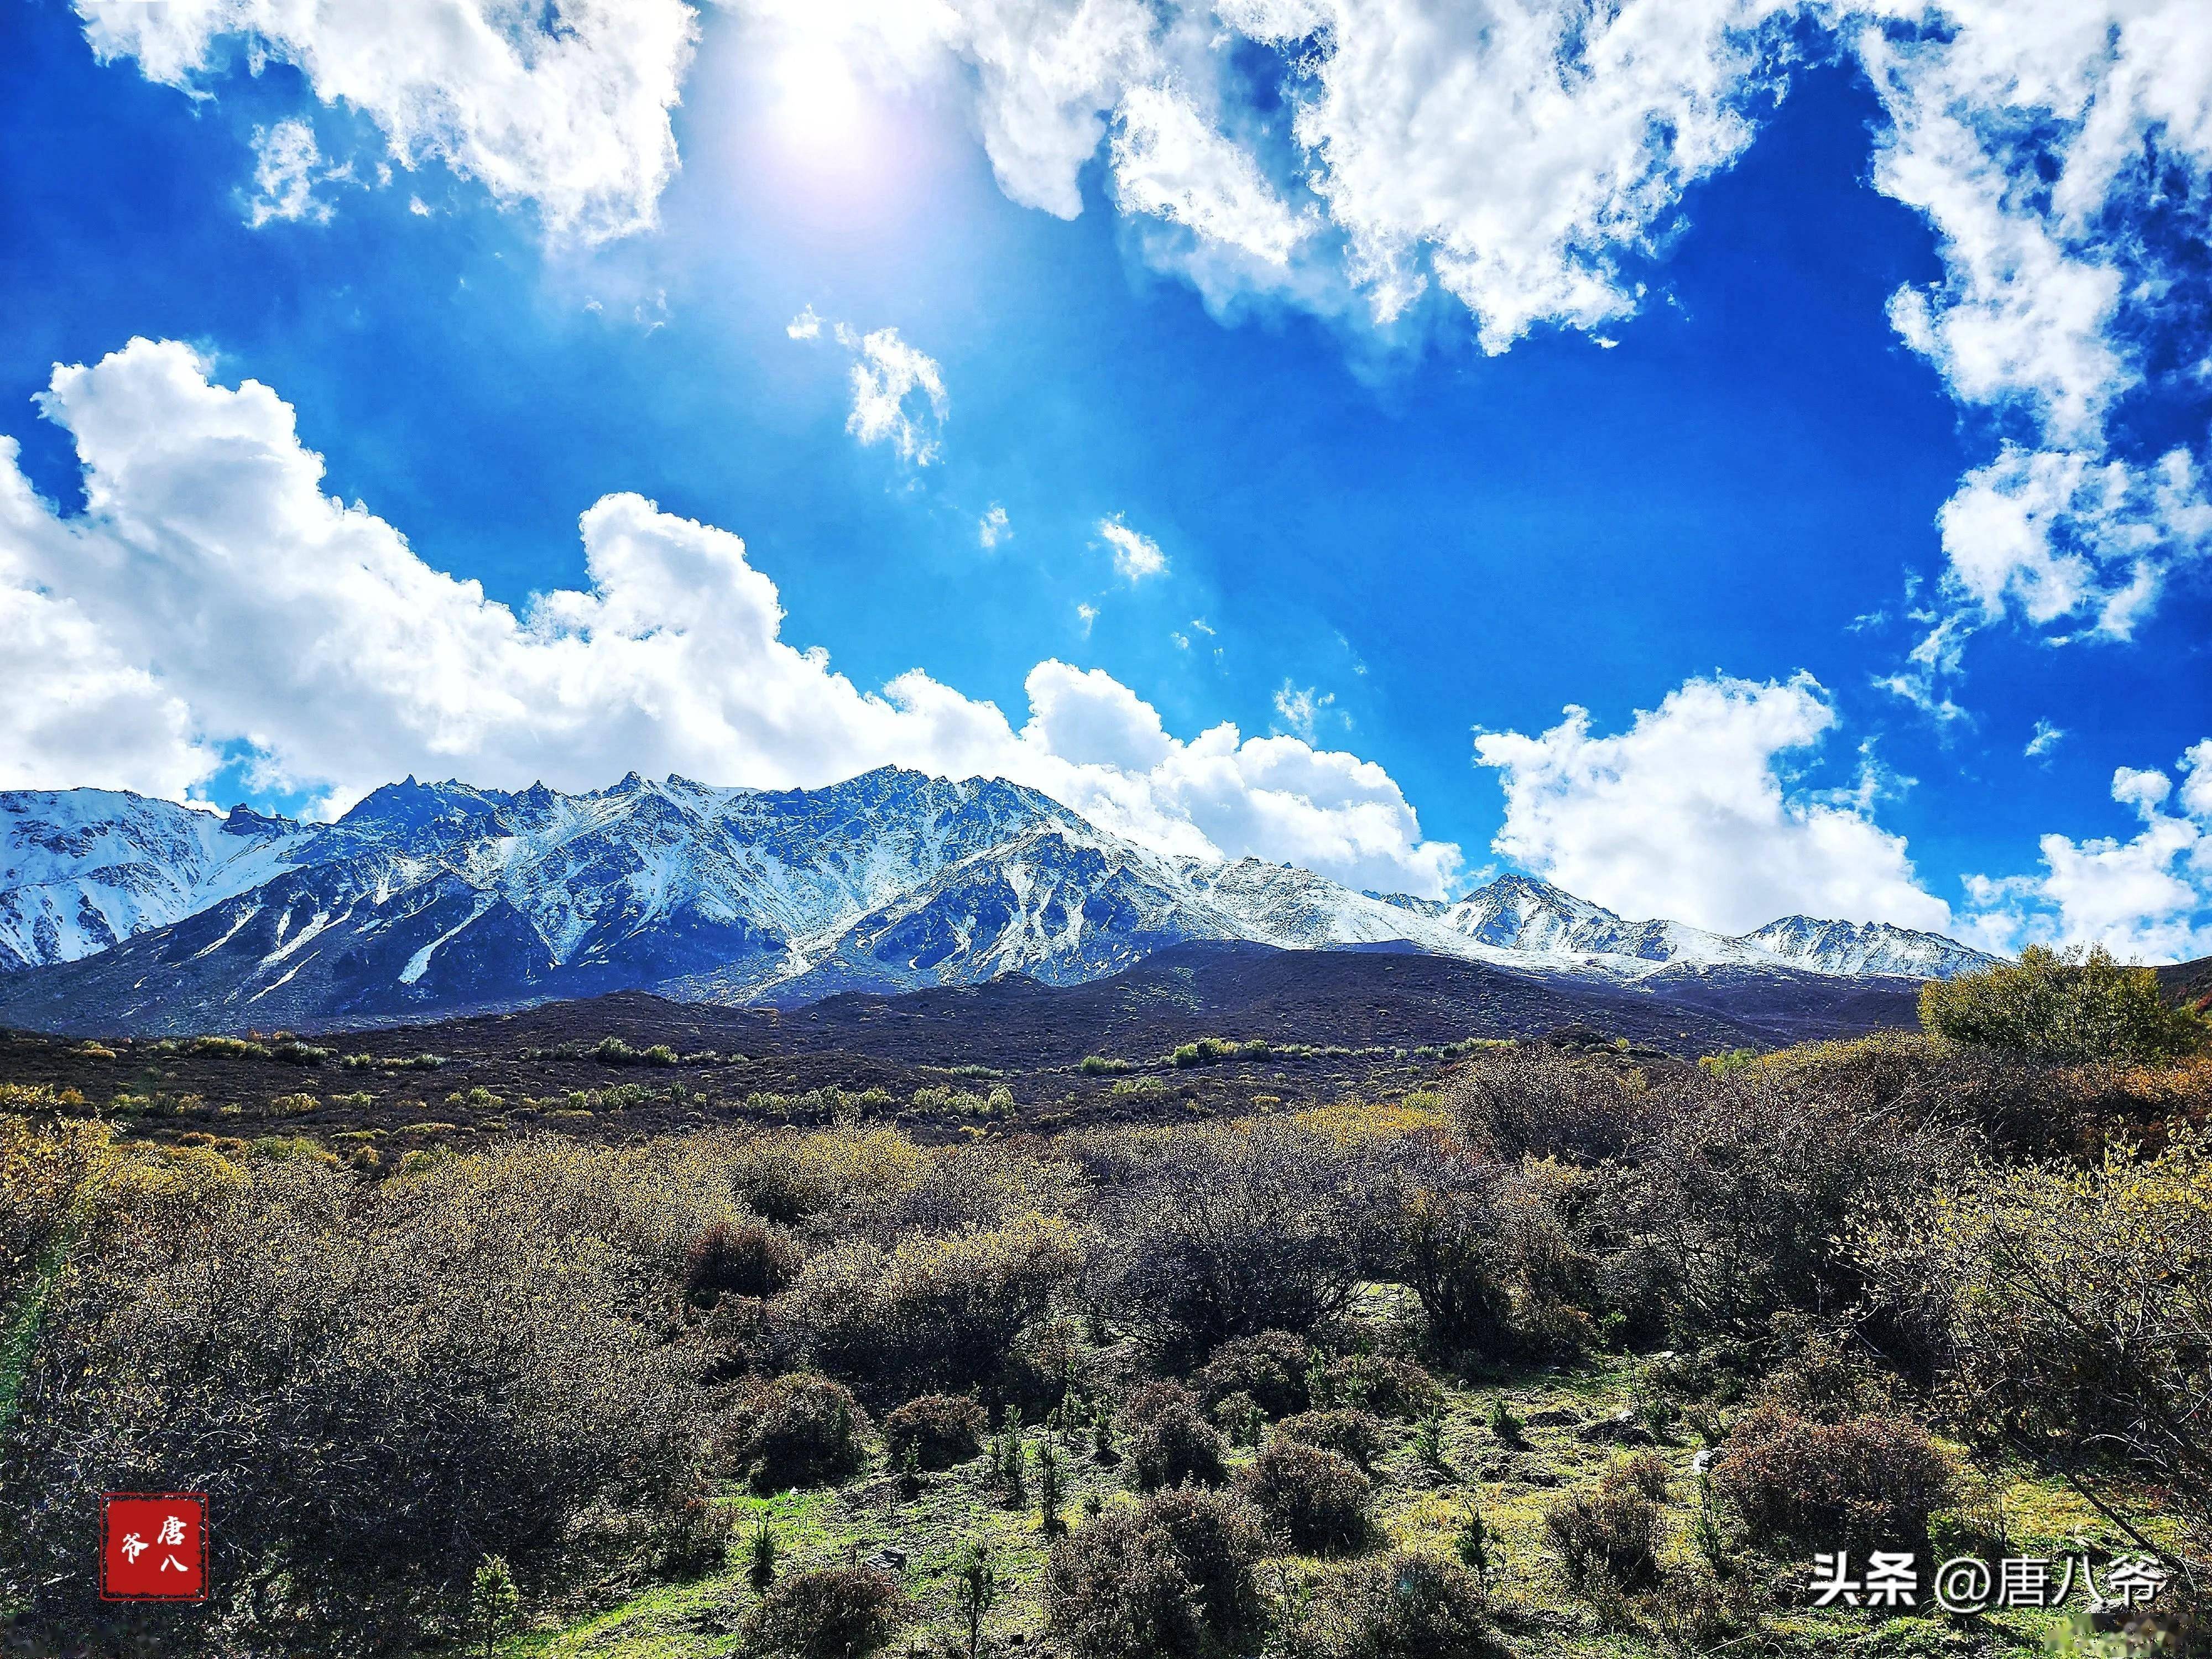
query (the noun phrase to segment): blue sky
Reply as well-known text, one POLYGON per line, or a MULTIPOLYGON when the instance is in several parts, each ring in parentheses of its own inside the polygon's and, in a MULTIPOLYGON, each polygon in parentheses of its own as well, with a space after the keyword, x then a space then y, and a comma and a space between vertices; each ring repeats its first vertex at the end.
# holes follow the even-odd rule
POLYGON ((2212 26, 2173 9, 2185 52, 2080 34, 2079 5, 1820 34, 1777 3, 1622 9, 1633 39, 1577 42, 1534 0, 1499 6, 1553 42, 1532 58, 1414 0, 1203 8, 1120 3, 1113 41, 1065 40, 1043 0, 1010 43, 963 9, 833 9, 549 6, 555 32, 449 0, 332 23, 271 22, 244 0, 168 25, 88 21, 53 0, 0 0, 0 424, 41 505, 0 518, 0 575, 19 640, 58 669, 0 719, 0 784, 94 783, 328 811, 398 771, 587 787, 637 767, 762 785, 812 784, 878 761, 1023 775, 1121 832, 1172 851, 1289 859, 1358 884, 1446 893, 1516 865, 1624 911, 1741 928, 1792 908, 1942 927, 1992 944, 2091 938, 2151 958, 2212 949, 2212 598, 2207 598, 2205 229, 2212 26), (1389 111, 1467 112, 1472 88, 1545 113, 1453 133, 1389 111), (472 23, 509 65, 420 52, 426 17, 472 23), (2018 57, 2039 53, 2049 106, 2020 107, 2018 57))

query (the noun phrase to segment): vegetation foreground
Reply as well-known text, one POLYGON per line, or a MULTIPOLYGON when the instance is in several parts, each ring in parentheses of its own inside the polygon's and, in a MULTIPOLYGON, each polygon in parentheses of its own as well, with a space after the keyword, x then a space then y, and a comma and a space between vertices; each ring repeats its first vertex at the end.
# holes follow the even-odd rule
POLYGON ((2032 951, 2024 963, 1928 990, 1923 1031, 1700 1063, 1521 1043, 1477 1048, 1437 1092, 1175 1125, 1014 1133, 988 1115, 933 1147, 849 1096, 828 1125, 727 1124, 605 1146, 532 1129, 474 1151, 430 1142, 390 1161, 336 1137, 157 1143, 44 1084, 0 1086, 0 1639, 25 1654, 736 1656, 1058 1654, 1067 1659, 1468 1659, 1495 1655, 2206 1653, 2212 1641, 2212 1069, 2200 1017, 2162 1002, 2148 974, 2032 951), (103 1603, 94 1567, 100 1493, 204 1490, 212 1514, 213 1598, 195 1607, 103 1603), (2073 1560, 2087 1578, 2065 1603, 1945 1612, 1930 1594, 1937 1562, 2073 1560), (1861 1578, 1877 1551, 1914 1557, 1912 1603, 1817 1606, 1814 1556, 1844 1553, 1861 1578))

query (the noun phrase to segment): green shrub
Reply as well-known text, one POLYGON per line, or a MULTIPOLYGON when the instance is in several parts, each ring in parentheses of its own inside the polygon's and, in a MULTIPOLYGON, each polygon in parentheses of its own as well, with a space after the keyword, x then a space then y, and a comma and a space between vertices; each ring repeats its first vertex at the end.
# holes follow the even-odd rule
POLYGON ((1118 1414, 1129 1482, 1143 1492, 1180 1486, 1188 1481, 1217 1486, 1225 1479, 1223 1440, 1218 1431, 1201 1415, 1197 1397, 1177 1383, 1158 1380, 1138 1389, 1123 1402, 1118 1414))
POLYGON ((793 1574, 770 1584, 744 1625, 744 1652, 768 1659, 863 1659, 885 1647, 911 1612, 895 1578, 874 1569, 851 1566, 822 1568, 793 1574))
POLYGON ((988 1424, 981 1406, 972 1397, 938 1394, 920 1396, 890 1412, 883 1421, 883 1433, 888 1452, 897 1462, 911 1449, 921 1468, 941 1471, 978 1456, 988 1424))
POLYGON ((1336 1358, 1318 1367, 1308 1378, 1308 1391, 1316 1407, 1364 1407, 1387 1416, 1414 1420, 1441 1407, 1443 1392, 1425 1370, 1413 1361, 1390 1356, 1356 1353, 1336 1358))
POLYGON ((17 1640, 34 1652, 104 1651, 132 1630, 165 1654, 372 1656, 408 1651, 464 1601, 482 1556, 495 1547, 525 1576, 564 1549, 587 1513, 664 1514, 687 1492, 702 1424, 683 1355, 623 1310, 640 1305, 643 1276, 622 1244, 617 1160, 575 1148, 459 1160, 405 1182, 372 1186, 321 1163, 257 1161, 247 1176, 204 1148, 124 1161, 78 1190, 74 1246, 51 1279, 0 1479, 0 1593, 17 1640), (210 1494, 223 1553, 219 1597, 191 1621, 151 1625, 100 1601, 83 1572, 83 1510, 51 1501, 54 1492, 162 1490, 184 1468, 210 1494), (556 1200, 564 1190, 592 1194, 597 1211, 556 1200), (84 1378, 129 1379, 129 1387, 82 1386, 84 1378))
POLYGON ((2057 1061, 2157 1064, 2198 1052, 2206 1045, 2207 1026, 2191 1010, 2168 1003, 2151 969, 2122 967, 2101 947, 2063 953, 2033 945, 2023 951, 2019 962, 1923 985, 1918 1003, 1922 1024, 1931 1033, 1960 1042, 2014 1049, 2057 1061))
POLYGON ((1274 1426, 1279 1437, 1334 1452, 1366 1472, 1382 1447, 1382 1424, 1374 1415, 1361 1409, 1339 1409, 1304 1412, 1285 1417, 1274 1426))
POLYGON ((1379 1156, 1370 1146, 1340 1142, 1290 1121, 1272 1118, 1234 1124, 1194 1126, 1142 1142, 1142 1155, 1101 1171, 1103 1234, 1094 1255, 1099 1295, 1129 1327, 1171 1361, 1208 1353, 1230 1339, 1269 1330, 1305 1332, 1346 1306, 1361 1276, 1361 1243, 1378 1208, 1379 1156))
POLYGON ((1502 1659, 1506 1651, 1490 1621, 1486 1600, 1476 1577, 1457 1565, 1430 1555, 1398 1551, 1340 1569, 1322 1580, 1303 1620, 1286 1632, 1283 1645, 1285 1659, 1502 1659))
POLYGON ((1072 1229, 1060 1218, 1025 1213, 996 1228, 968 1228, 950 1236, 904 1237, 887 1250, 857 1238, 837 1244, 808 1261, 786 1299, 791 1325, 824 1369, 861 1382, 875 1396, 896 1398, 920 1390, 957 1389, 986 1382, 1000 1372, 1022 1328, 1045 1312, 1056 1291, 1079 1271, 1082 1256, 1072 1229))
POLYGON ((1895 1213, 1862 1239, 1882 1305, 1918 1334, 1936 1363, 1942 1397, 1978 1440, 2034 1445, 2074 1479, 2092 1484, 2106 1507, 2145 1514, 2142 1483, 2154 1483, 2204 1535, 2212 1537, 2212 1443, 2203 1430, 2208 1356, 2212 1342, 2212 1134, 2179 1128, 2156 1154, 2118 1146, 2094 1165, 1983 1168, 1939 1205, 1895 1213))
POLYGON ((281 1062, 306 1066, 320 1066, 332 1057, 334 1050, 293 1040, 276 1042, 267 1050, 270 1058, 281 1062))
POLYGON ((1305 1377, 1312 1361, 1312 1351, 1304 1338, 1280 1331, 1264 1331, 1254 1335, 1232 1339, 1216 1346, 1197 1374, 1209 1402, 1216 1402, 1233 1392, 1249 1395, 1271 1419, 1304 1410, 1309 1401, 1305 1377))
POLYGON ((1822 1423, 1771 1401, 1756 1407, 1731 1425, 1728 1443, 1709 1472, 1714 1493, 1738 1510, 1754 1540, 1765 1544, 1914 1549, 1925 1547, 1929 1515, 1950 1500, 1953 1475, 1948 1462, 1918 1427, 1892 1417, 1863 1416, 1822 1423))
POLYGON ((195 1055, 266 1059, 270 1050, 260 1042, 230 1036, 209 1035, 194 1037, 186 1044, 186 1051, 195 1055))
POLYGON ((1133 1063, 1127 1060, 1092 1054, 1085 1057, 1079 1068, 1082 1074, 1091 1076, 1109 1075, 1128 1072, 1133 1069, 1133 1063))
POLYGON ((687 1250, 683 1278, 685 1297, 695 1305, 711 1308, 724 1294, 764 1298, 781 1291, 797 1276, 802 1261, 798 1247, 787 1235, 768 1224, 716 1219, 694 1241, 687 1250))
POLYGON ((1237 1058, 1240 1046, 1233 1041, 1207 1037, 1176 1047, 1170 1056, 1172 1065, 1180 1069, 1212 1064, 1237 1058))
POLYGON ((1657 1504, 1615 1465, 1594 1487, 1574 1493, 1544 1510, 1547 1537, 1570 1581, 1581 1587, 1601 1582, 1620 1589, 1646 1589, 1660 1583, 1660 1513, 1657 1504))
POLYGON ((747 1386, 732 1412, 722 1449, 724 1462, 744 1474, 757 1491, 766 1492, 836 1481, 860 1470, 866 1463, 864 1443, 869 1419, 848 1389, 829 1378, 805 1373, 795 1373, 747 1386))
POLYGON ((1247 1501, 1231 1495, 1188 1488, 1157 1493, 1139 1505, 1109 1508, 1054 1546, 1047 1564, 1042 1591, 1050 1630, 1071 1659, 1210 1659, 1220 1653, 1245 1650, 1260 1629, 1264 1613, 1255 1570, 1264 1551, 1263 1522, 1247 1501))
POLYGON ((1237 1489, 1260 1510, 1272 1530, 1299 1552, 1355 1551, 1365 1543, 1370 1528, 1370 1483, 1350 1459, 1337 1453, 1284 1437, 1279 1431, 1237 1477, 1237 1489))
POLYGON ((702 1493, 696 1493, 679 1503, 655 1530, 656 1570, 665 1577, 690 1580, 721 1569, 726 1565, 732 1531, 730 1515, 702 1493))

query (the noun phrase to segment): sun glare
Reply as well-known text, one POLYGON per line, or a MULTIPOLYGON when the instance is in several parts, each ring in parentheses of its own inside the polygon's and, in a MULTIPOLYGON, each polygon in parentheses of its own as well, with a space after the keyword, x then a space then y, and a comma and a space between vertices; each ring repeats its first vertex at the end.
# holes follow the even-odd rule
POLYGON ((778 59, 774 73, 776 125, 787 139, 824 159, 842 161, 855 161, 865 148, 869 111, 862 89, 843 57, 825 41, 802 41, 788 46, 778 59))

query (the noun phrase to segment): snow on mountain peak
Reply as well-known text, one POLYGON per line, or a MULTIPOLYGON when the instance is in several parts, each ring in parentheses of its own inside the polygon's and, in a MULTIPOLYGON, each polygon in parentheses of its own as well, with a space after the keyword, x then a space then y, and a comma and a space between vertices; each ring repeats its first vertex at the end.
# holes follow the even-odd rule
POLYGON ((516 793, 408 779, 370 793, 333 825, 302 824, 236 808, 228 817, 107 791, 0 793, 0 972, 73 963, 152 931, 191 933, 191 996, 252 1003, 257 1017, 307 1021, 521 1001, 637 985, 731 1000, 975 981, 1012 970, 1068 983, 1109 974, 1167 945, 1205 939, 1307 949, 1394 944, 1534 972, 1631 982, 1673 967, 1722 967, 1839 975, 1948 975, 1990 960, 1953 940, 1893 927, 1786 917, 1736 938, 1664 921, 1633 921, 1531 876, 1508 873, 1449 903, 1352 891, 1310 871, 1249 857, 1216 863, 1158 855, 1106 832, 1037 792, 994 777, 952 781, 888 765, 821 788, 769 791, 630 775, 605 789, 569 795, 538 783, 516 793))

